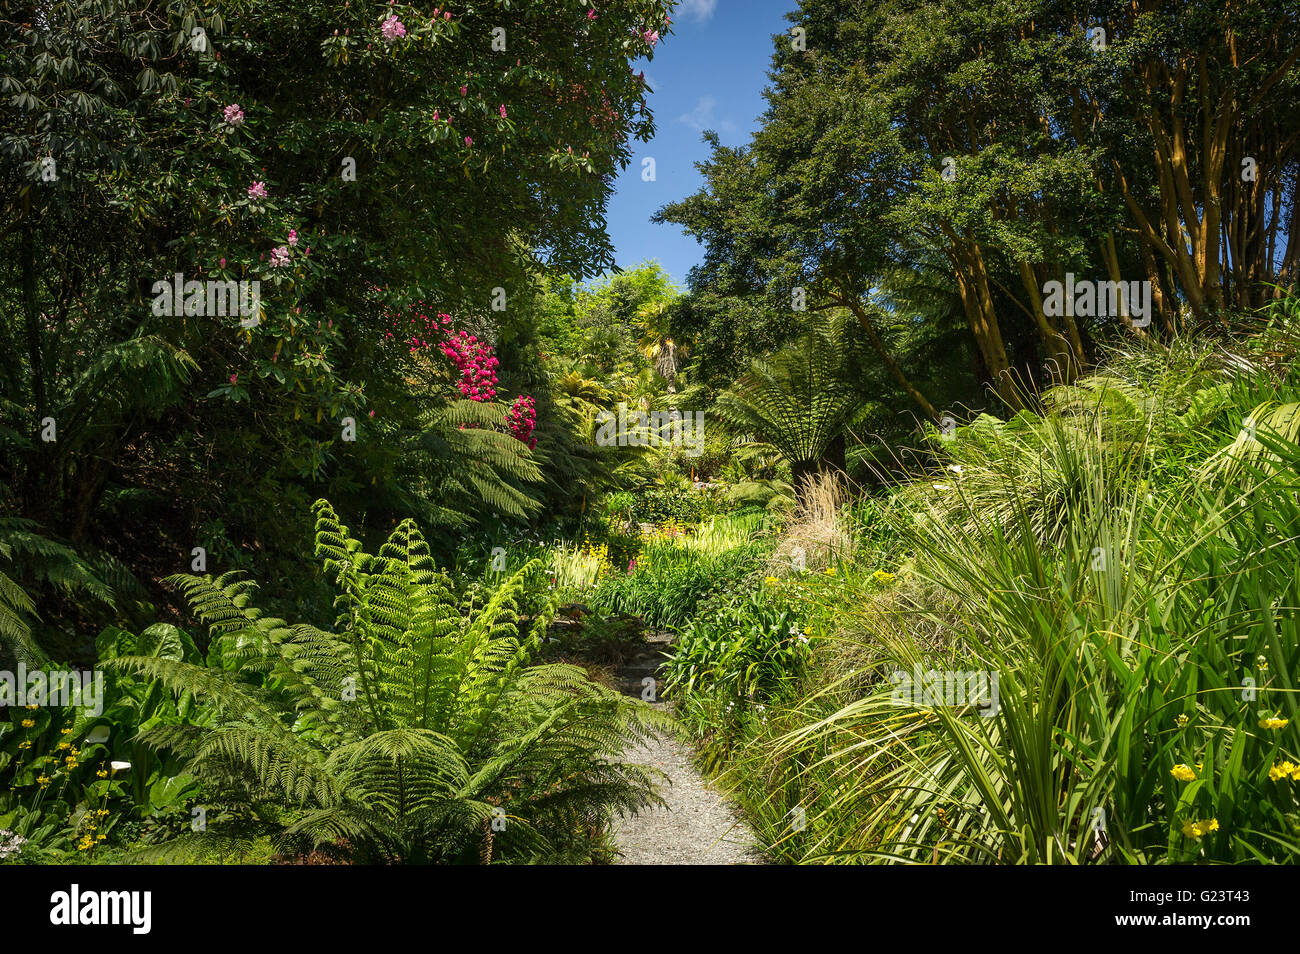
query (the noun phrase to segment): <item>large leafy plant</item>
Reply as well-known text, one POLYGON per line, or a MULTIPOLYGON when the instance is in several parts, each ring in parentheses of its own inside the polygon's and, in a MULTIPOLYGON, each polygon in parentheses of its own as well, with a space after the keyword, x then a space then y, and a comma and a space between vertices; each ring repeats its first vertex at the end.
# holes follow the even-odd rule
POLYGON ((208 830, 184 836, 182 841, 220 847, 261 834, 289 843, 347 842, 358 858, 410 862, 489 862, 495 860, 573 860, 584 856, 615 810, 634 811, 655 800, 649 771, 617 760, 629 745, 645 737, 658 722, 652 709, 588 681, 580 669, 565 665, 529 666, 553 608, 538 614, 522 634, 515 607, 541 565, 533 561, 501 584, 482 608, 464 614, 413 520, 400 523, 376 554, 367 553, 324 501, 316 502, 316 551, 337 591, 335 624, 329 629, 267 617, 252 605, 254 585, 244 579, 174 576, 211 634, 220 668, 151 657, 122 657, 111 665, 155 677, 168 687, 211 701, 219 713, 211 726, 156 730, 144 736, 150 743, 185 751, 210 796, 235 810, 209 814, 208 830))
MULTIPOLYGON (((153 750, 139 739, 141 732, 163 725, 200 722, 209 716, 188 692, 175 696, 154 681, 138 679, 126 673, 95 674, 104 677, 101 705, 89 707, 42 705, 0 706, 0 827, 26 840, 22 860, 37 858, 28 851, 75 852, 78 859, 92 858, 105 848, 116 848, 139 832, 140 822, 149 828, 176 823, 180 808, 197 793, 195 783, 182 758, 153 750)), ((114 627, 106 628, 96 641, 100 662, 122 655, 198 663, 203 658, 189 636, 171 624, 157 623, 137 635, 114 627)))

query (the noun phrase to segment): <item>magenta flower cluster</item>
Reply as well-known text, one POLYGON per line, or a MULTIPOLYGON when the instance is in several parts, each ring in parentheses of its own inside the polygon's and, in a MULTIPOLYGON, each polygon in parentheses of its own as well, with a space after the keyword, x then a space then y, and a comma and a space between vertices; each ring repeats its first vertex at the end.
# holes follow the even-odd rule
POLYGON ((472 400, 482 402, 494 400, 496 396, 495 385, 498 381, 496 370, 500 361, 493 355, 491 346, 462 330, 453 334, 449 334, 442 345, 443 353, 449 357, 462 374, 458 387, 462 394, 472 400))
MULTIPOLYGON (((494 355, 492 346, 463 330, 455 330, 451 316, 444 313, 430 314, 424 310, 424 301, 419 301, 412 307, 409 321, 411 328, 402 330, 396 317, 383 338, 387 341, 402 341, 412 355, 436 345, 461 373, 457 386, 463 396, 476 402, 485 403, 495 400, 497 395, 499 359, 494 355)), ((533 434, 536 424, 536 406, 533 396, 521 395, 511 403, 504 421, 513 436, 533 449, 537 442, 533 434)))
POLYGON ((528 445, 530 450, 535 448, 537 441, 533 433, 536 423, 536 410, 534 398, 529 395, 521 395, 515 399, 506 415, 506 422, 513 436, 528 445))

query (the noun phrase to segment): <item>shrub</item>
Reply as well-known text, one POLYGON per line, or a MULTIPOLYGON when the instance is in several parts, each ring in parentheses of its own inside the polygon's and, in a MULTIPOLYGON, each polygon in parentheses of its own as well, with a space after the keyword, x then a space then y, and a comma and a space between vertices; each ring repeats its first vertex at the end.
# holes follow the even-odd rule
MULTIPOLYGON (((1008 434, 988 423, 972 451, 959 431, 943 478, 903 488, 878 514, 912 560, 902 586, 885 598, 854 584, 838 596, 842 640, 859 646, 854 667, 802 689, 803 697, 743 738, 745 757, 732 765, 769 837, 797 860, 977 863, 1295 862, 1300 856, 1300 728, 1295 674, 1300 665, 1300 584, 1293 542, 1300 537, 1300 448, 1283 429, 1260 427, 1255 437, 1267 453, 1241 460, 1232 472, 1200 473, 1186 442, 1187 405, 1174 401, 1142 425, 1142 434, 1179 434, 1156 450, 1115 441, 1113 423, 1024 415, 1008 434), (999 701, 994 709, 897 697, 898 671, 926 670, 995 673, 999 701), (793 835, 785 815, 793 804, 806 810, 807 827, 793 835)), ((1261 390, 1281 404, 1295 399, 1284 387, 1260 379, 1232 389, 1217 413, 1235 421, 1258 404, 1261 390)), ((1216 459, 1216 445, 1236 437, 1215 427, 1201 437, 1200 460, 1216 459)), ((1098 407, 1155 407, 1126 386, 1124 400, 1099 397, 1098 407)), ((1075 394, 1106 388, 1096 380, 1081 382, 1075 394)))
POLYGON ((173 843, 173 848, 209 848, 270 833, 287 853, 344 839, 360 858, 417 863, 585 859, 615 810, 634 810, 656 800, 648 771, 616 761, 626 747, 644 738, 660 718, 652 709, 592 683, 575 666, 530 664, 550 614, 538 615, 521 639, 516 604, 542 566, 532 562, 497 587, 489 600, 469 616, 460 613, 446 577, 433 566, 427 544, 411 520, 401 522, 376 555, 366 554, 324 500, 316 503, 316 553, 339 592, 332 630, 265 617, 251 605, 253 584, 229 578, 174 577, 232 665, 229 671, 147 656, 123 657, 111 665, 155 677, 169 688, 211 700, 220 713, 212 725, 143 733, 148 742, 190 752, 192 769, 215 797, 247 807, 248 812, 173 843))

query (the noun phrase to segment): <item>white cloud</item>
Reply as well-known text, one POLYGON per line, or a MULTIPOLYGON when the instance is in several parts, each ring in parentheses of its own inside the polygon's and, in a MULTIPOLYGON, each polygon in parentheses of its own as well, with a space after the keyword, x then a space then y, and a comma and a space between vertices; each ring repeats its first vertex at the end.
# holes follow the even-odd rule
POLYGON ((703 96, 698 101, 694 109, 689 112, 678 117, 677 121, 686 125, 700 132, 711 129, 726 133, 734 133, 737 128, 734 122, 726 119, 718 120, 716 115, 717 99, 712 96, 703 96))
POLYGON ((676 7, 676 11, 687 17, 703 22, 711 18, 717 5, 717 0, 680 0, 676 7))

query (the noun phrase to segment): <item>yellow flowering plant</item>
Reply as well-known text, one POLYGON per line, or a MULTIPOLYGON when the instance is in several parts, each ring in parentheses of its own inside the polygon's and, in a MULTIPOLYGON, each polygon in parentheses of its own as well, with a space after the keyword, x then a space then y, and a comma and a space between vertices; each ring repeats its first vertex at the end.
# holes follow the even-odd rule
MULTIPOLYGON (((179 758, 158 755, 131 741, 140 727, 179 722, 199 711, 192 699, 181 699, 151 690, 147 682, 133 677, 106 673, 98 711, 69 706, 0 707, 0 826, 24 837, 32 850, 85 853, 106 842, 123 818, 142 818, 162 811, 180 811, 197 790, 179 758)), ((171 625, 160 624, 136 636, 110 626, 96 641, 101 661, 128 651, 180 659, 202 659, 190 638, 171 625)))

